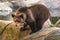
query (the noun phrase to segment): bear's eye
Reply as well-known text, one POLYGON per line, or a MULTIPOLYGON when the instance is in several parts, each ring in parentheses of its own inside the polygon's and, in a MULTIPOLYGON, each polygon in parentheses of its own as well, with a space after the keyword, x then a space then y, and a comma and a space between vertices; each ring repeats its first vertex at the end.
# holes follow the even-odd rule
POLYGON ((20 18, 23 18, 23 15, 20 15, 20 18))
POLYGON ((15 17, 14 13, 13 15, 12 13, 12 17, 15 17))

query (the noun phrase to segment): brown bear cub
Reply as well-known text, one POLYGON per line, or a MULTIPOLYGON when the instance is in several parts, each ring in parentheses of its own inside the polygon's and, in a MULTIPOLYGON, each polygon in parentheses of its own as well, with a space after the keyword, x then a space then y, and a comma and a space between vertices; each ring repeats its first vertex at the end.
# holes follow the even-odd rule
POLYGON ((28 24, 30 27, 32 32, 30 33, 34 33, 42 29, 42 27, 45 21, 50 17, 50 13, 48 8, 46 6, 39 4, 35 4, 35 5, 28 7, 23 7, 18 9, 15 15, 12 15, 13 19, 14 17, 18 18, 16 20, 16 22, 21 22, 21 19, 23 19, 25 23, 26 23, 22 29, 24 29, 28 24), (26 26, 26 24, 27 24, 27 25, 26 26))

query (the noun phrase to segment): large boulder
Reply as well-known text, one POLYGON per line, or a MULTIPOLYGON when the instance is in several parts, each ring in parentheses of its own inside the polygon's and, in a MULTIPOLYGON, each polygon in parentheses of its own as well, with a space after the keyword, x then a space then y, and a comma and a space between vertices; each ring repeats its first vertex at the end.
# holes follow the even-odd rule
MULTIPOLYGON (((37 32, 36 33, 32 34, 31 35, 29 34, 31 30, 26 30, 26 31, 20 31, 21 26, 20 26, 20 28, 19 27, 16 27, 15 23, 13 21, 4 21, 4 20, 0 20, 0 33, 1 33, 5 26, 7 27, 5 29, 2 34, 0 35, 0 40, 60 40, 60 28, 57 28, 57 27, 49 27, 49 25, 48 24, 51 24, 48 22, 50 20, 48 19, 44 24, 42 29, 40 31, 37 32), (10 22, 11 24, 9 24, 10 22), (7 24, 8 26, 6 26, 7 24), (12 22, 12 23, 11 23, 12 22), (9 24, 9 25, 8 24, 9 24)), ((22 22, 21 25, 23 25, 22 22)))
MULTIPOLYGON (((20 29, 22 27, 23 23, 22 22, 20 27, 16 27, 15 23, 13 21, 5 21, 5 20, 0 20, 0 33, 1 35, 0 35, 0 40, 15 40, 16 39, 16 40, 25 40, 25 38, 26 36, 30 36, 30 34, 29 34, 31 30, 26 30, 26 31, 20 31, 20 29), (2 32, 3 29, 5 30, 2 32), (9 23, 11 23, 10 25, 9 23), (8 26, 6 26, 7 24, 8 26), (8 24, 9 24, 9 25, 8 24), (6 28, 5 27, 6 27, 6 28), (5 29, 4 28, 5 28, 5 29), (1 32, 2 32, 2 33, 1 32)), ((51 24, 49 19, 44 24, 45 27, 43 27, 41 31, 43 31, 46 28, 47 29, 47 28, 50 28, 49 24, 51 24)), ((32 34, 32 35, 35 35, 35 34, 32 34)), ((27 38, 28 40, 31 40, 27 38)), ((40 33, 40 31, 38 33, 40 33)), ((37 34, 37 33, 36 34, 37 34)))
POLYGON ((52 27, 53 28, 49 28, 42 30, 44 31, 40 31, 31 35, 24 37, 24 39, 22 40, 51 40, 56 39, 54 40, 58 39, 57 40, 59 39, 60 40, 60 31, 59 33, 60 29, 60 28, 52 27))
POLYGON ((22 27, 23 23, 21 23, 21 26, 19 27, 16 27, 15 23, 12 21, 10 21, 0 20, 0 40, 19 40, 28 35, 29 35, 30 31, 31 30, 21 31, 20 32, 20 27, 22 27))
POLYGON ((58 29, 57 29, 51 32, 45 39, 46 40, 60 40, 60 28, 58 29))
POLYGON ((0 19, 3 20, 11 20, 11 18, 12 8, 9 7, 10 3, 9 6, 7 2, 0 2, 0 19))

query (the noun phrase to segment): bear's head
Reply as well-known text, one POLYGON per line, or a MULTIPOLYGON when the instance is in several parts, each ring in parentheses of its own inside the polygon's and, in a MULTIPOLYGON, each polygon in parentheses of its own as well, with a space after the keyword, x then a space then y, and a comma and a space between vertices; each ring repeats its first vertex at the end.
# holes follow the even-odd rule
POLYGON ((18 14, 12 14, 12 16, 13 20, 16 25, 16 26, 20 26, 22 22, 24 24, 25 23, 24 20, 23 13, 19 14, 21 13, 16 13, 18 14))
POLYGON ((25 19, 26 21, 26 16, 24 12, 20 11, 18 11, 14 14, 12 14, 13 21, 15 22, 16 26, 22 25, 20 23, 26 24, 25 19))
MULTIPOLYGON (((30 9, 29 12, 27 8, 28 7, 24 7, 20 9, 21 8, 19 8, 14 15, 13 13, 12 16, 13 20, 16 24, 17 25, 21 23, 27 24, 26 21, 29 15, 28 13, 31 13, 30 9)), ((30 19, 35 20, 33 18, 30 19)))

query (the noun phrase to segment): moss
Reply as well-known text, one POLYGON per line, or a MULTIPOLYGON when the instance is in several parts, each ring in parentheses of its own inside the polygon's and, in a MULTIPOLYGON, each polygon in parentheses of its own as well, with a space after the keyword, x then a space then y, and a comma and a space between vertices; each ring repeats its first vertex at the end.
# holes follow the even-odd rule
POLYGON ((52 24, 55 24, 58 19, 59 21, 60 17, 51 17, 50 19, 52 24))
POLYGON ((49 25, 52 27, 54 27, 54 24, 49 25))

